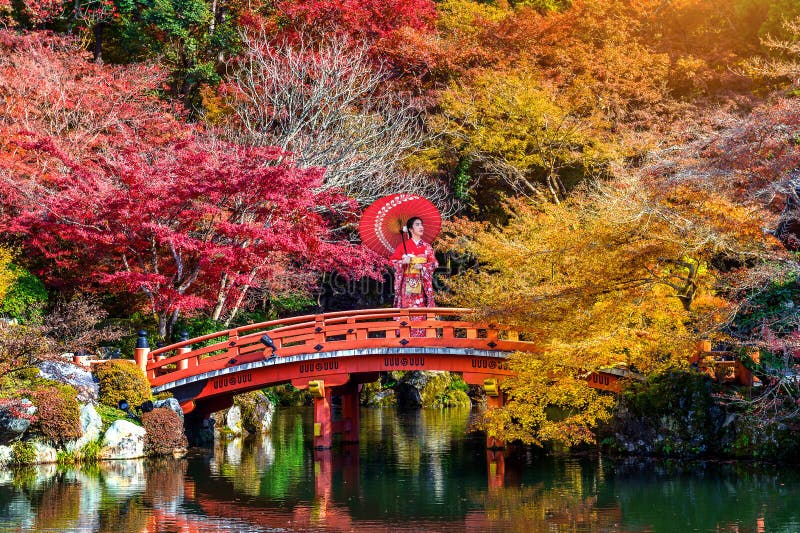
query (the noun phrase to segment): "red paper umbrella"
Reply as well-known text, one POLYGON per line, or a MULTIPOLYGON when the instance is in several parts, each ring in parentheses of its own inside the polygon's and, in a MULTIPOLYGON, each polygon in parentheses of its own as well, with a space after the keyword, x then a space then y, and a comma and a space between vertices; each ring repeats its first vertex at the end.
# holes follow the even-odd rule
POLYGON ((387 256, 391 255, 402 241, 401 229, 411 217, 419 217, 424 225, 423 239, 427 242, 432 242, 438 234, 441 228, 441 216, 435 205, 425 198, 417 195, 401 193, 383 197, 377 200, 365 210, 359 224, 359 232, 363 243, 377 253, 387 256))

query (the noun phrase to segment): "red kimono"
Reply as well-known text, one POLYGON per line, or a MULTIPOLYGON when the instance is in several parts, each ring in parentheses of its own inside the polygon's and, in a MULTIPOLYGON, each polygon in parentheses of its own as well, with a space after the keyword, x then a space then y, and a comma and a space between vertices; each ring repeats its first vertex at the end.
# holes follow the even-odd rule
POLYGON ((411 239, 407 239, 404 250, 402 243, 398 246, 390 258, 395 270, 395 281, 394 286, 395 294, 394 307, 401 308, 426 307, 435 307, 433 285, 433 274, 438 265, 432 246, 424 241, 415 242, 411 239), (401 258, 405 253, 413 254, 412 264, 404 265, 401 258), (421 269, 413 268, 414 263, 421 265, 421 269))

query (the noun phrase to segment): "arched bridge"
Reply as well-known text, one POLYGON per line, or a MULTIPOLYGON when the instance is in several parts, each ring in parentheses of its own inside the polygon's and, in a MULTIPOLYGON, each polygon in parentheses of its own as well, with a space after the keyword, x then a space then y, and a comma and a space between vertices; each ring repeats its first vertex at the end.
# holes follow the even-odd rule
MULTIPOLYGON (((302 316, 248 325, 187 340, 151 351, 144 342, 137 345, 136 359, 149 378, 154 393, 171 392, 185 411, 197 418, 231 406, 234 395, 270 386, 289 383, 300 389, 310 389, 315 402, 315 446, 330 447, 332 432, 343 431, 346 442, 358 440, 358 385, 377 380, 380 372, 399 370, 444 370, 461 374, 466 383, 485 386, 491 407, 501 406, 503 399, 497 383, 512 374, 506 359, 510 353, 518 351, 536 353, 540 350, 535 343, 522 340, 514 329, 500 324, 478 323, 461 320, 472 310, 459 308, 419 308, 415 309, 373 309, 302 316), (331 421, 330 402, 332 394, 342 395, 342 421, 331 421)), ((590 386, 618 392, 623 371, 610 370, 587 377, 590 386)))

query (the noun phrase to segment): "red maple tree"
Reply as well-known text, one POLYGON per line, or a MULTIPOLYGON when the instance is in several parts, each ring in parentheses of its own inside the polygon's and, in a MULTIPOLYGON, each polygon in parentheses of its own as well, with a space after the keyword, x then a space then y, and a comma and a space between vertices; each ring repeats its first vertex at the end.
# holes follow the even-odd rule
POLYGON ((50 139, 22 145, 52 158, 46 178, 13 184, 21 194, 8 195, 12 216, 6 217, 3 228, 22 237, 29 251, 47 259, 54 267, 47 273, 52 279, 83 273, 83 285, 144 294, 158 321, 160 335, 166 338, 179 314, 214 308, 217 312, 241 302, 240 295, 252 287, 285 287, 282 278, 294 268, 309 272, 333 271, 349 276, 375 275, 380 262, 367 250, 336 237, 335 228, 347 218, 334 213, 355 212, 355 206, 345 197, 333 191, 315 192, 322 183, 323 169, 300 169, 278 160, 282 154, 274 148, 246 148, 230 145, 207 146, 195 139, 155 147, 131 141, 115 154, 77 163, 59 150, 50 139))

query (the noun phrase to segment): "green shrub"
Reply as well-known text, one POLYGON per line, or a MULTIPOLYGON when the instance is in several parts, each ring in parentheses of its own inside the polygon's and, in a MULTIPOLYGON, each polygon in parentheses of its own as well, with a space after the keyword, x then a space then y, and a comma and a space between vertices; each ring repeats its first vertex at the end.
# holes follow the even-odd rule
POLYGON ((13 465, 27 465, 34 464, 37 459, 37 455, 36 450, 33 444, 29 442, 17 441, 12 448, 11 461, 13 465))
POLYGON ((99 439, 87 443, 80 449, 80 453, 81 459, 83 463, 93 463, 97 462, 99 452, 101 448, 101 442, 99 439))
POLYGON ((40 374, 40 370, 36 367, 29 367, 16 371, 14 378, 17 380, 21 380, 32 381, 38 379, 40 374))
POLYGON ((471 400, 467 394, 467 393, 461 390, 448 390, 436 396, 433 400, 432 407, 441 408, 467 407, 471 407, 471 400))
POLYGON ((19 320, 23 323, 36 322, 40 317, 42 309, 47 302, 48 296, 45 286, 39 279, 24 268, 11 264, 10 268, 16 277, 14 282, 0 303, 0 313, 19 320))
POLYGON ((307 389, 298 389, 290 384, 275 386, 270 389, 272 394, 278 398, 279 406, 297 406, 312 405, 312 398, 307 389))
POLYGON ((142 422, 146 431, 145 438, 145 452, 149 455, 171 455, 175 449, 186 448, 188 444, 182 423, 177 413, 167 408, 156 408, 149 412, 143 413, 142 422))
POLYGON ((102 421, 102 432, 105 432, 116 420, 123 419, 136 423, 137 423, 136 419, 128 418, 126 413, 115 407, 108 406, 101 404, 99 404, 95 407, 97 412, 100 416, 102 421))
POLYGON ((80 418, 80 408, 77 398, 77 391, 73 388, 64 384, 37 389, 33 395, 33 401, 37 408, 37 418, 36 429, 46 438, 54 443, 59 444, 79 438, 82 433, 80 418))
POLYGON ((165 400, 171 398, 173 398, 173 394, 171 392, 165 391, 159 393, 154 396, 153 401, 165 400))
POLYGON ((69 451, 64 449, 57 450, 56 461, 58 465, 66 466, 70 465, 74 465, 80 462, 80 455, 78 450, 69 451))
POLYGON ((150 399, 151 394, 150 385, 145 375, 137 365, 125 360, 112 360, 98 366, 94 369, 94 373, 99 381, 100 393, 100 402, 105 405, 117 408, 121 400, 126 400, 131 407, 138 406, 143 402, 150 399))

